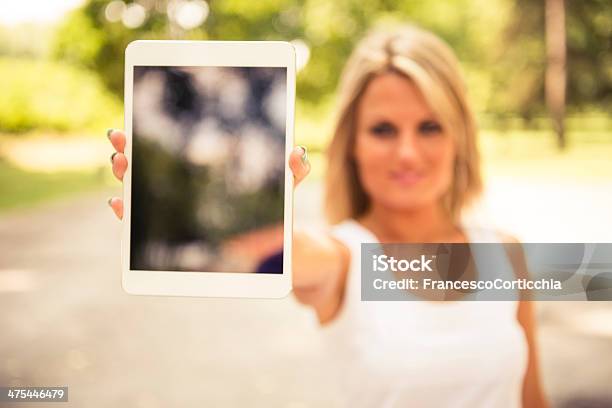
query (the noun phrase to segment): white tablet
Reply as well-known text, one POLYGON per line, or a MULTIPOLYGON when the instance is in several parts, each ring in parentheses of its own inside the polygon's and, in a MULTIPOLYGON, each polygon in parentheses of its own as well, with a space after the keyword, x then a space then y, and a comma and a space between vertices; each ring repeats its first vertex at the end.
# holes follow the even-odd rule
POLYGON ((151 295, 276 298, 286 296, 291 288, 291 258, 293 177, 288 166, 288 158, 293 146, 295 86, 295 52, 293 46, 287 42, 165 41, 135 41, 128 45, 125 55, 125 128, 127 140, 125 151, 129 165, 124 178, 124 218, 122 236, 122 253, 123 287, 129 294, 151 295))

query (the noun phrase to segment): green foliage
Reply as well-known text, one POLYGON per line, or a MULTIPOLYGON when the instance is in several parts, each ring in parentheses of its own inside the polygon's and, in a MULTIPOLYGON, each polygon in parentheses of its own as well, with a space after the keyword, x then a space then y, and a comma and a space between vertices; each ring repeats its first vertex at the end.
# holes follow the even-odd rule
MULTIPOLYGON (((95 70, 100 76, 106 86, 119 97, 123 97, 124 55, 125 49, 129 42, 138 39, 167 39, 171 38, 167 15, 165 11, 160 11, 156 8, 150 10, 146 22, 140 27, 136 29, 128 29, 120 22, 108 22, 105 17, 105 9, 110 0, 90 0, 82 7, 72 12, 68 18, 61 24, 56 33, 52 46, 52 54, 54 58, 68 61, 79 66, 95 70)), ((202 30, 196 29, 182 35, 183 39, 205 39, 206 35, 202 30)), ((162 0, 160 4, 166 3, 162 0)))
POLYGON ((568 67, 569 72, 568 89, 568 98, 576 106, 587 106, 593 103, 597 103, 609 112, 612 110, 612 3, 608 0, 567 1, 567 19, 568 67))
MULTIPOLYGON (((336 86, 344 62, 358 39, 372 26, 397 22, 411 22, 432 30, 449 42, 463 63, 472 99, 478 111, 491 113, 498 117, 519 115, 527 119, 545 113, 543 92, 545 55, 544 40, 544 2, 540 0, 455 0, 426 2, 414 0, 258 0, 209 0, 210 14, 202 26, 185 31, 170 21, 166 12, 168 0, 140 2, 157 6, 148 9, 145 23, 136 29, 128 29, 120 22, 110 22, 104 17, 108 0, 88 0, 82 8, 74 12, 59 29, 53 48, 55 56, 95 70, 114 94, 123 95, 123 58, 125 46, 134 39, 303 40, 310 46, 311 56, 308 64, 298 77, 298 95, 302 103, 317 106, 332 93, 336 86)), ((600 106, 600 110, 609 110, 612 86, 612 29, 612 4, 607 0, 566 1, 569 64, 568 105, 571 112, 600 106)))
POLYGON ((9 132, 20 132, 36 129, 44 129, 60 131, 79 130, 99 130, 112 126, 119 126, 122 114, 120 104, 116 97, 109 93, 96 75, 90 72, 63 64, 37 60, 29 60, 10 58, 0 58, 0 88, 3 94, 0 100, 0 131, 9 132))
MULTIPOLYGON (((541 0, 515 0, 511 14, 511 18, 506 25, 499 49, 492 58, 491 71, 493 75, 493 96, 487 104, 488 110, 501 115, 517 114, 526 119, 531 119, 536 115, 545 113, 544 76, 546 65, 545 30, 545 2, 541 0)), ((582 112, 597 106, 600 110, 609 112, 612 108, 612 3, 608 0, 565 1, 567 40, 567 103, 570 112, 582 112)))
POLYGON ((90 20, 86 14, 77 11, 70 14, 56 39, 55 48, 55 56, 66 61, 74 63, 80 63, 89 68, 95 68, 96 64, 96 59, 102 52, 103 46, 105 42, 105 36, 103 32, 93 27, 90 20))

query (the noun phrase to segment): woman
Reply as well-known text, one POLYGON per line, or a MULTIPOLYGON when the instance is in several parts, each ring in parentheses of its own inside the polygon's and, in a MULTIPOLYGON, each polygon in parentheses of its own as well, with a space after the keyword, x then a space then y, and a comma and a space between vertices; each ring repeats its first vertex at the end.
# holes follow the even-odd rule
MULTIPOLYGON (((360 243, 514 241, 495 232, 472 228, 462 223, 461 212, 481 191, 475 122, 467 101, 458 63, 451 49, 432 33, 410 26, 374 31, 361 41, 349 59, 341 78, 338 118, 328 154, 328 169, 326 183, 326 213, 333 228, 327 233, 294 231, 294 293, 301 302, 313 307, 339 358, 347 365, 345 379, 352 406, 547 407, 539 382, 532 304, 524 301, 482 302, 360 302, 360 243)), ((123 153, 125 138, 121 131, 112 131, 110 138, 118 153, 114 155, 113 172, 121 180, 128 164, 123 153)), ((297 147, 288 161, 297 185, 310 171, 305 148, 297 147)), ((108 201, 118 217, 122 218, 122 200, 115 198, 108 201)))

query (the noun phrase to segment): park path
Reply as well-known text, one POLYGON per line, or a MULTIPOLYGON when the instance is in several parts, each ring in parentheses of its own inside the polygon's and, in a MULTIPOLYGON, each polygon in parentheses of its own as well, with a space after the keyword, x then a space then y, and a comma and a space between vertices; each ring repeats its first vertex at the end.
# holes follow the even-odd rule
POLYGON ((195 407, 212 406, 287 407, 334 406, 336 399, 330 371, 322 368, 322 349, 314 316, 290 297, 282 300, 213 299, 129 296, 122 291, 120 279, 120 225, 106 205, 106 197, 115 191, 84 195, 35 209, 9 213, 0 219, 0 385, 69 385, 70 407, 195 407))
MULTIPOLYGON (((120 280, 120 225, 106 205, 106 198, 119 192, 112 190, 71 197, 31 209, 7 212, 0 217, 0 385, 68 386, 71 407, 259 407, 336 407, 341 399, 337 394, 338 368, 334 360, 329 360, 313 314, 290 297, 281 300, 213 299, 129 296, 122 291, 120 280)), ((541 356, 546 389, 558 406, 573 397, 612 398, 612 306, 604 303, 565 303, 549 302, 539 304, 541 356)), ((320 185, 306 183, 296 194, 296 213, 301 220, 316 220, 319 203, 311 197, 320 197, 320 185)))

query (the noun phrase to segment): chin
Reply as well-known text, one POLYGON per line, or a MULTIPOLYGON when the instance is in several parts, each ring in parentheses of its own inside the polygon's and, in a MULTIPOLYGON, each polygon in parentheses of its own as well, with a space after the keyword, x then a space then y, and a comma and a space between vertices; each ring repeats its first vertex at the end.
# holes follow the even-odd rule
POLYGON ((442 197, 443 193, 436 188, 431 188, 434 186, 418 186, 397 188, 397 186, 389 185, 383 185, 376 189, 376 191, 371 191, 369 195, 373 200, 381 204, 383 207, 393 211, 413 211, 420 208, 437 205, 442 197))
POLYGON ((418 210, 418 209, 434 205, 438 202, 436 201, 438 200, 425 198, 419 195, 407 194, 404 194, 393 197, 386 197, 380 201, 384 208, 394 211, 406 211, 406 212, 418 210))

